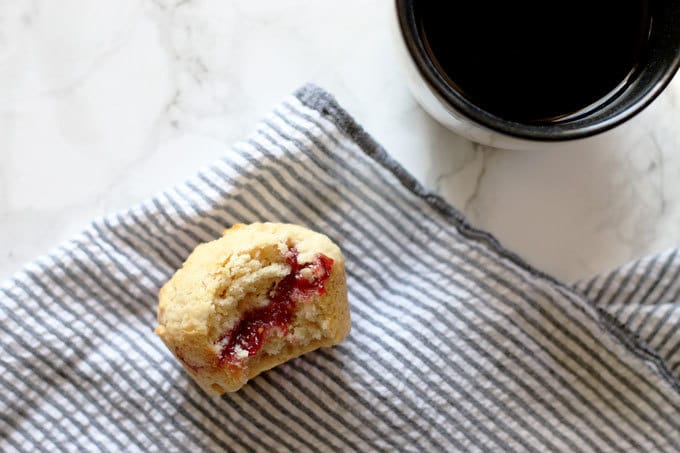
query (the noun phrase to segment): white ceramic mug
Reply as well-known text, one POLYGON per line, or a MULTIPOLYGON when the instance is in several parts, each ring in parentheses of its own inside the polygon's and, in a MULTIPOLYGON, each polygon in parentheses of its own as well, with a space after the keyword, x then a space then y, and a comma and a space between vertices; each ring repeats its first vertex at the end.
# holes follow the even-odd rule
POLYGON ((503 119, 487 112, 472 103, 448 83, 430 59, 423 45, 414 6, 420 0, 396 0, 393 13, 395 33, 397 37, 397 48, 410 90, 421 106, 440 123, 457 133, 477 143, 508 149, 542 149, 566 144, 573 145, 575 141, 586 140, 606 132, 610 135, 617 133, 617 127, 641 111, 655 99, 668 84, 680 65, 680 4, 677 0, 657 0, 653 7, 658 9, 639 71, 629 79, 613 100, 573 120, 550 124, 524 124, 503 119))

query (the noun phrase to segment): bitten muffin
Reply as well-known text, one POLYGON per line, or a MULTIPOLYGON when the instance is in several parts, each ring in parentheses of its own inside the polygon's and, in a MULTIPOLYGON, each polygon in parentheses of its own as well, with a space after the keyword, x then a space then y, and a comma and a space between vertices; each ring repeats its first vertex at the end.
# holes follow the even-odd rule
POLYGON ((343 257, 339 248, 326 236, 296 225, 271 223, 256 223, 248 225, 237 224, 225 231, 221 238, 198 246, 159 293, 157 334, 202 389, 212 394, 236 391, 258 374, 297 356, 321 347, 337 344, 346 337, 351 327, 343 257))

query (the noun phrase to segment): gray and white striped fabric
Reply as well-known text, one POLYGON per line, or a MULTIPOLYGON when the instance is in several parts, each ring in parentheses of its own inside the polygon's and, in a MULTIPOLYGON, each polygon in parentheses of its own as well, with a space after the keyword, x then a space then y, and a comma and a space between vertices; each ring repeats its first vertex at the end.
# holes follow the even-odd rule
POLYGON ((680 449, 680 426, 678 302, 680 261, 676 251, 639 262, 571 288, 533 269, 486 234, 468 225, 455 209, 417 184, 321 89, 307 85, 270 114, 251 139, 233 147, 222 159, 187 182, 125 212, 97 220, 83 233, 0 286, 1 332, 0 450, 79 451, 490 451, 671 451, 680 449), (311 353, 261 375, 240 392, 213 399, 199 391, 153 333, 157 291, 197 243, 213 238, 234 222, 289 221, 325 232, 341 245, 346 257, 353 330, 341 346, 311 353))

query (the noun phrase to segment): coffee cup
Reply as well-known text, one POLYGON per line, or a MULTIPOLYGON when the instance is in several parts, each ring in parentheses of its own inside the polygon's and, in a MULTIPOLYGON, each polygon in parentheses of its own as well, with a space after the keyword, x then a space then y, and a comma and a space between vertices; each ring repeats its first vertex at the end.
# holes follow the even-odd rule
POLYGON ((553 145, 587 139, 614 130, 648 106, 667 86, 680 65, 680 0, 601 0, 597 1, 547 2, 508 2, 504 8, 497 2, 442 2, 426 0, 396 0, 394 14, 397 44, 410 90, 421 106, 444 126, 475 142, 508 149, 543 149, 553 145))

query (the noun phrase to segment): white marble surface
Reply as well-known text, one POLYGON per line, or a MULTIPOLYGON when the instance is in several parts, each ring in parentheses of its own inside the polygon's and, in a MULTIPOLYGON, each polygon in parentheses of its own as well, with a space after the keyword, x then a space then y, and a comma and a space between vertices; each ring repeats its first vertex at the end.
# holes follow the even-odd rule
POLYGON ((642 255, 680 243, 680 78, 652 106, 628 125, 623 137, 557 151, 535 152, 502 151, 475 146, 435 124, 411 99, 398 68, 389 27, 391 0, 327 2, 308 0, 115 0, 17 0, 0 2, 0 279, 81 229, 92 217, 128 206, 181 179, 225 152, 228 144, 245 136, 273 105, 304 82, 313 81, 333 92, 344 106, 418 178, 463 210, 474 224, 492 231, 510 248, 558 278, 574 281, 642 255))

